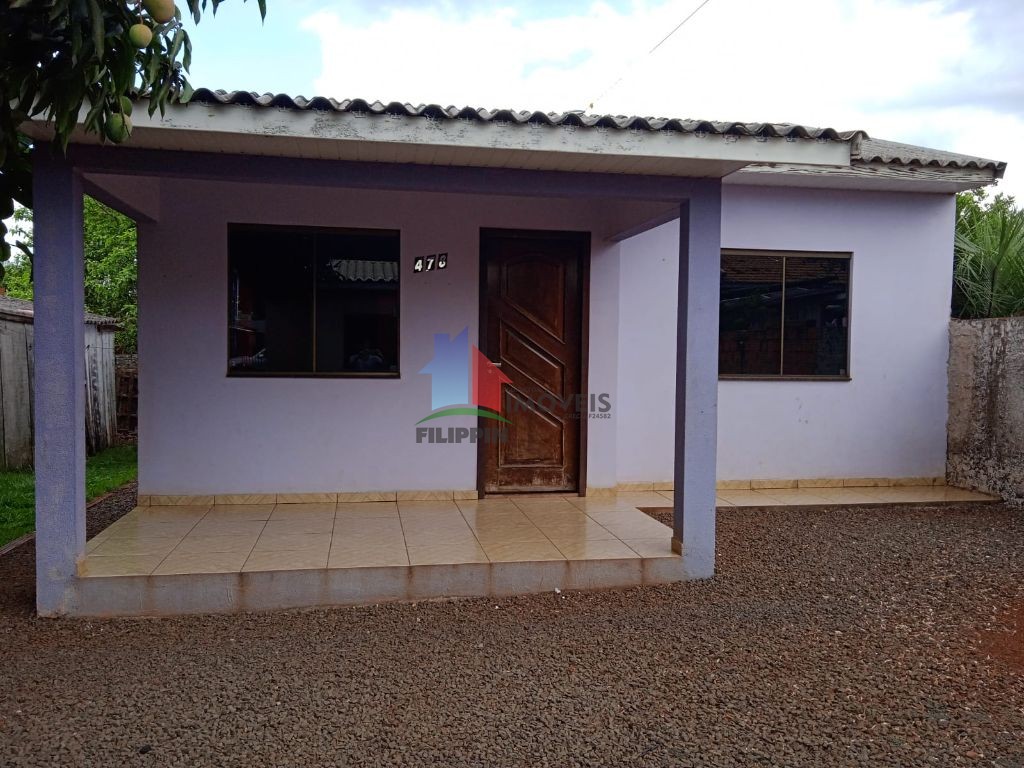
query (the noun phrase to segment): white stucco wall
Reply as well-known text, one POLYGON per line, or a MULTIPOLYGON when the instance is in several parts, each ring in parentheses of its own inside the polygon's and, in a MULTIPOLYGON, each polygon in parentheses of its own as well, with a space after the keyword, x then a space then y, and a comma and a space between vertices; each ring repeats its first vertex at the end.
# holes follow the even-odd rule
MULTIPOLYGON (((719 386, 718 479, 942 476, 945 470, 948 327, 951 285, 954 202, 952 196, 845 192, 726 186, 723 195, 723 248, 852 251, 851 382, 722 381, 719 386)), ((678 225, 675 221, 624 242, 621 257, 619 364, 617 409, 619 482, 672 480, 676 298, 678 225)))
MULTIPOLYGON (((140 224, 140 494, 276 493, 476 488, 476 446, 415 444, 414 426, 430 409, 430 377, 417 374, 433 355, 433 334, 470 328, 470 341, 477 342, 480 227, 607 231, 607 202, 302 188, 164 180, 160 190, 162 224, 140 224), (400 229, 402 239, 401 376, 399 380, 230 378, 226 377, 227 222, 400 229), (413 275, 412 258, 441 251, 451 254, 446 271, 413 275)), ((851 382, 723 382, 719 384, 719 479, 942 475, 945 453, 947 329, 952 253, 953 200, 950 196, 835 192, 725 187, 722 245, 735 248, 853 251, 851 382)), ((588 421, 587 485, 604 488, 623 482, 672 480, 678 224, 670 223, 618 245, 593 236, 590 286, 589 391, 611 394, 613 419, 588 421)))
MULTIPOLYGON (((477 343, 480 227, 595 231, 603 221, 596 202, 475 196, 163 181, 161 225, 140 224, 139 346, 140 352, 139 453, 141 494, 282 493, 476 488, 476 446, 416 444, 415 422, 430 412, 430 376, 417 374, 433 357, 433 334, 470 328, 470 342, 477 343), (401 378, 397 380, 290 378, 227 378, 226 372, 227 222, 401 229, 401 378), (449 265, 445 271, 413 275, 413 257, 448 251, 449 265)), ((589 370, 591 391, 616 392, 617 289, 619 245, 593 237, 591 258, 592 300, 589 370)), ((590 485, 610 486, 615 484, 615 424, 595 421, 591 426, 587 470, 590 485)), ((475 419, 445 420, 444 426, 475 426, 475 419)))

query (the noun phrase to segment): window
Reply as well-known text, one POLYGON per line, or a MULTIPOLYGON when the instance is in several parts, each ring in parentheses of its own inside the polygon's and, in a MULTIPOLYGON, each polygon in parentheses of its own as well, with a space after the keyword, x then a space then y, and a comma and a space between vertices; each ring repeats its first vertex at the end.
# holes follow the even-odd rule
POLYGON ((719 374, 724 377, 779 377, 848 379, 849 375, 849 305, 850 255, 759 251, 722 251, 720 298, 719 374))
POLYGON ((228 245, 229 265, 229 329, 228 374, 232 376, 288 375, 301 376, 329 375, 398 377, 399 366, 399 233, 385 230, 326 230, 306 228, 236 226, 229 227, 228 245))

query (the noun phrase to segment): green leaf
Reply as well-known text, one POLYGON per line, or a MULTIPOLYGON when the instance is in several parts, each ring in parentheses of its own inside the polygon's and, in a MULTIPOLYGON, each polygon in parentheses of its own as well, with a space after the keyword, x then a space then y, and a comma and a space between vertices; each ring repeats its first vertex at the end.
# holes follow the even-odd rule
POLYGON ((179 27, 175 34, 168 52, 168 58, 172 61, 176 60, 182 46, 186 34, 183 28, 179 27))
POLYGON ((89 12, 91 23, 91 28, 92 40, 95 51, 95 56, 102 58, 104 50, 105 27, 103 13, 97 0, 89 0, 89 12))

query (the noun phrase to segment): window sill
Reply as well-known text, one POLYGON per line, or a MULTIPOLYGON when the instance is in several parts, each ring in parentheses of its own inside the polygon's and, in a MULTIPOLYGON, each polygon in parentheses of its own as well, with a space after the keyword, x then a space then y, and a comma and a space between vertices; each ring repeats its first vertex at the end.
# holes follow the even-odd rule
POLYGON ((810 382, 851 382, 853 377, 847 376, 803 375, 802 376, 770 375, 720 374, 719 375, 719 381, 787 381, 810 382))

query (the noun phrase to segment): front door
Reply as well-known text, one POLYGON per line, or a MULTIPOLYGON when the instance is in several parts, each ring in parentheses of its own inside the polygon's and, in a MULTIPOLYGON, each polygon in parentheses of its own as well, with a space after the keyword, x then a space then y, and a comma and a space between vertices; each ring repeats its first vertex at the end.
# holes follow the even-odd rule
POLYGON ((507 440, 484 442, 482 450, 482 483, 484 492, 577 491, 580 482, 581 420, 587 413, 585 395, 581 395, 582 310, 582 269, 589 247, 589 237, 576 233, 483 231, 481 241, 483 279, 481 338, 485 353, 511 381, 502 390, 502 415, 512 423, 505 425, 507 440))

